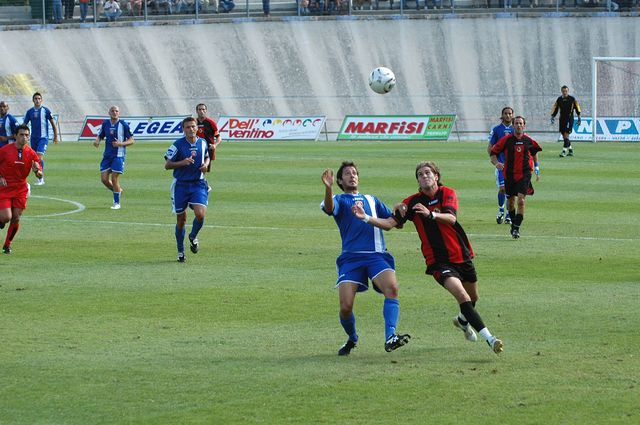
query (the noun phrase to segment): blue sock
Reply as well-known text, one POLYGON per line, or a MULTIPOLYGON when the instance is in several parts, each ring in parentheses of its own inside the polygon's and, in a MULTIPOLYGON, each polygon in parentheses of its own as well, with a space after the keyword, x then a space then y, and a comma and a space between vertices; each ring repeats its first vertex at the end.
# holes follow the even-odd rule
POLYGON ((198 234, 204 223, 204 218, 201 222, 196 218, 194 218, 192 225, 192 229, 189 235, 189 238, 192 239, 196 238, 198 234))
POLYGON ((40 162, 41 168, 43 173, 44 173, 45 163, 44 159, 41 159, 40 162))
POLYGON ((114 203, 120 204, 120 198, 121 192, 115 192, 114 190, 113 195, 114 203))
POLYGON ((177 249, 179 253, 184 253, 184 238, 186 233, 186 229, 185 228, 179 229, 177 225, 176 224, 175 230, 175 234, 177 245, 177 249))
POLYGON ((505 194, 501 192, 498 192, 498 203, 499 209, 502 213, 504 210, 505 202, 506 198, 505 194))
POLYGON ((358 337, 356 331, 356 324, 355 315, 352 313, 348 319, 344 319, 340 316, 340 322, 343 328, 349 337, 349 340, 356 342, 358 341, 358 337))
POLYGON ((383 315, 385 323, 385 341, 395 333, 399 315, 399 300, 397 299, 385 298, 383 308, 383 315))

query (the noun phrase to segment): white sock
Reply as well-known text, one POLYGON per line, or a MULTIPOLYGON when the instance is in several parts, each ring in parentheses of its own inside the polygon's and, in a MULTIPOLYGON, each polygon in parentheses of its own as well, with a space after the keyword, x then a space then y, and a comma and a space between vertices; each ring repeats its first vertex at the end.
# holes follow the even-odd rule
POLYGON ((478 332, 483 338, 491 344, 493 344, 493 343, 496 338, 492 335, 488 329, 487 327, 484 328, 478 332))

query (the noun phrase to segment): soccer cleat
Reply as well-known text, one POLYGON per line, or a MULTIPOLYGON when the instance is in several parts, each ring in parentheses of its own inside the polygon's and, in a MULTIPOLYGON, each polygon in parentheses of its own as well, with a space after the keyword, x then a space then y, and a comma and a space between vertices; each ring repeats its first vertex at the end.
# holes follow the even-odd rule
POLYGON ((122 206, 118 203, 114 203, 110 208, 110 209, 115 210, 119 210, 121 207, 122 206))
POLYGON ((463 326, 459 321, 457 316, 453 320, 453 322, 454 326, 464 332, 465 337, 468 341, 472 342, 476 342, 477 340, 477 336, 475 332, 471 326, 467 324, 467 326, 463 326))
POLYGON ((35 185, 40 186, 45 184, 44 178, 41 178, 36 181, 35 185))
POLYGON ((3 246, 2 251, 5 254, 11 254, 11 250, 10 246, 3 246))
POLYGON ((566 151, 562 151, 559 155, 559 157, 566 157, 567 155, 566 151))
POLYGON ((568 152, 567 156, 574 156, 573 150, 571 148, 568 152))
POLYGON ((499 339, 498 338, 494 338, 493 342, 491 344, 487 339, 487 344, 491 347, 494 352, 494 353, 499 354, 503 352, 504 346, 503 342, 499 339))
POLYGON ((339 356, 345 356, 349 355, 352 349, 356 347, 356 342, 354 342, 349 339, 339 350, 338 353, 339 356))
POLYGON ((512 222, 510 217, 508 216, 507 216, 504 221, 505 224, 511 224, 512 222))
POLYGON ((519 229, 517 228, 512 228, 511 233, 513 239, 517 239, 520 238, 519 229))
POLYGON ((499 212, 496 218, 496 223, 498 224, 502 224, 504 219, 504 213, 500 212, 499 212))
POLYGON ((186 260, 184 253, 178 253, 177 261, 181 263, 184 263, 186 260))
POLYGON ((0 222, 0 230, 4 228, 6 223, 4 222, 0 222))
POLYGON ((399 335, 394 333, 385 343, 385 352, 389 352, 393 351, 402 346, 406 345, 411 337, 409 334, 405 334, 399 335))
POLYGON ((189 237, 190 249, 192 253, 197 254, 199 250, 198 239, 189 237))

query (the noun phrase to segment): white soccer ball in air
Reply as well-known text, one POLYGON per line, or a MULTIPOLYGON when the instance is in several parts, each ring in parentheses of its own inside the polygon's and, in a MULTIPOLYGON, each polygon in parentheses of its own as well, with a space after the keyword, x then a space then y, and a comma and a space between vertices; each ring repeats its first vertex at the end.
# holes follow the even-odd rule
POLYGON ((377 67, 370 73, 369 80, 369 85, 371 89, 375 92, 379 94, 385 94, 391 91, 395 85, 396 81, 394 73, 389 69, 385 67, 377 67))

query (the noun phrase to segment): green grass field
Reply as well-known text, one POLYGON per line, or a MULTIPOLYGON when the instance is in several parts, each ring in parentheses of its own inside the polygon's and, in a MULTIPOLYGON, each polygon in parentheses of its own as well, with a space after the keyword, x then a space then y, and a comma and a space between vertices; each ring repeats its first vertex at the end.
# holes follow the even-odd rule
POLYGON ((636 144, 578 144, 575 158, 557 158, 561 145, 544 142, 541 156, 542 180, 535 185, 536 195, 528 199, 521 240, 511 240, 506 225, 495 225, 496 192, 485 143, 225 143, 220 147, 211 180, 213 187, 206 224, 199 236, 201 251, 182 264, 175 262, 174 220, 169 201, 170 172, 163 169, 163 155, 169 143, 138 143, 128 150, 122 210, 110 211, 111 195, 99 182, 100 152, 87 143, 68 143, 49 147, 45 186, 34 188, 11 254, 0 256, 0 424, 636 424, 640 422, 640 264, 640 147, 636 144), (457 310, 454 299, 426 275, 413 225, 387 233, 387 245, 397 261, 401 308, 399 331, 413 335, 410 345, 389 354, 383 348, 382 297, 372 291, 357 296, 355 306, 361 342, 349 358, 335 355, 346 338, 338 322, 335 261, 341 245, 334 221, 318 210, 324 191, 320 178, 323 168, 337 168, 343 159, 354 159, 359 166, 362 192, 373 193, 391 206, 416 190, 414 167, 420 160, 433 159, 441 166, 444 183, 458 190, 460 219, 474 247, 481 291, 478 309, 491 331, 505 341, 505 352, 497 357, 484 342, 468 343, 450 323, 457 310))

